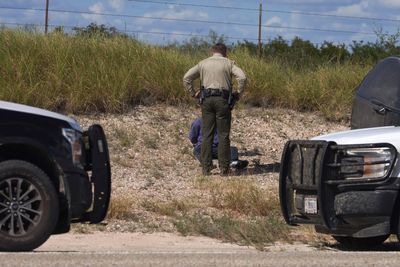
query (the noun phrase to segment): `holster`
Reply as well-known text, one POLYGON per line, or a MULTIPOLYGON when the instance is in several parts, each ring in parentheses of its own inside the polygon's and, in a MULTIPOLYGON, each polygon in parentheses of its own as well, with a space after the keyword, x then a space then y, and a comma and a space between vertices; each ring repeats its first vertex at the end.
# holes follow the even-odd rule
POLYGON ((232 90, 229 91, 228 103, 229 107, 232 110, 233 109, 235 104, 236 104, 237 99, 236 98, 232 92, 232 90))
POLYGON ((205 88, 202 86, 201 85, 200 92, 199 100, 198 100, 200 105, 202 104, 205 98, 205 88))

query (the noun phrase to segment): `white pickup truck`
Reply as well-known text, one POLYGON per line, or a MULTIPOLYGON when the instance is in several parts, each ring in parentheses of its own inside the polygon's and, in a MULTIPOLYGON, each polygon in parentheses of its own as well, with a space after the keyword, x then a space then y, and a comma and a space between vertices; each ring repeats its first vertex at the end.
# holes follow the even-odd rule
POLYGON ((339 242, 347 246, 353 247, 357 246, 370 247, 380 244, 386 240, 390 234, 400 235, 399 213, 400 209, 400 165, 397 159, 400 148, 400 120, 400 59, 396 57, 390 57, 378 63, 369 73, 361 83, 357 90, 353 105, 351 125, 352 130, 315 137, 310 140, 294 140, 288 141, 283 151, 280 174, 280 201, 283 215, 287 223, 292 225, 301 224, 313 224, 318 232, 332 235, 339 242))

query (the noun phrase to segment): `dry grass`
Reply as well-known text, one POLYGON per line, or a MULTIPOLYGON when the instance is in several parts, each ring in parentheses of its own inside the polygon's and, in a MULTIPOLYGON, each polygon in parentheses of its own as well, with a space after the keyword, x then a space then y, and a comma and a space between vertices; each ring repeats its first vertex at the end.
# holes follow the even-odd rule
POLYGON ((178 217, 175 221, 175 225, 180 233, 184 235, 193 234, 199 234, 214 238, 236 243, 243 245, 250 245, 262 250, 266 245, 278 240, 283 240, 287 238, 288 234, 287 226, 284 225, 278 218, 264 217, 239 218, 229 213, 225 213, 221 215, 211 215, 199 213, 195 213, 195 214, 178 217))
POLYGON ((285 240, 289 239, 289 230, 279 215, 279 204, 275 193, 268 190, 262 190, 256 187, 254 183, 245 180, 235 179, 223 181, 210 179, 199 178, 194 182, 202 191, 201 195, 205 195, 210 196, 205 199, 197 196, 192 196, 181 199, 173 199, 169 201, 153 200, 145 200, 141 202, 141 206, 147 211, 160 215, 170 217, 171 222, 175 225, 177 231, 184 235, 193 234, 198 234, 220 239, 226 241, 233 242, 245 245, 251 245, 261 249, 269 243, 279 240, 285 240))
POLYGON ((170 201, 165 202, 158 200, 146 200, 142 201, 141 205, 145 210, 156 213, 162 215, 174 217, 180 214, 184 214, 195 208, 199 207, 199 205, 195 203, 196 202, 192 199, 173 199, 170 201))
POLYGON ((159 148, 158 143, 159 143, 158 141, 159 137, 158 136, 149 134, 149 135, 144 136, 143 139, 145 147, 150 149, 157 150, 159 148))
POLYGON ((241 214, 257 216, 268 216, 272 214, 276 215, 280 211, 279 202, 277 196, 277 189, 262 190, 252 182, 242 178, 237 179, 225 180, 200 180, 200 186, 209 190, 212 199, 211 206, 222 210, 230 210, 241 214))
POLYGON ((108 219, 131 220, 136 218, 134 211, 137 204, 137 201, 135 197, 131 195, 113 195, 111 199, 109 208, 108 210, 107 219, 108 219))
MULTIPOLYGON (((40 34, 2 29, 0 33, 1 44, 0 49, 1 66, 0 95, 1 99, 67 112, 122 112, 138 104, 151 104, 157 102, 163 102, 171 104, 187 103, 191 102, 190 98, 185 92, 182 86, 182 78, 185 72, 208 54, 186 54, 176 49, 150 46, 133 40, 121 38, 86 38, 53 34, 46 36, 40 34)), ((353 91, 371 66, 349 65, 335 65, 321 66, 315 69, 300 69, 277 61, 262 61, 245 50, 237 49, 229 55, 245 70, 249 80, 245 95, 241 102, 257 106, 281 106, 304 110, 317 110, 323 112, 328 118, 339 119, 349 115, 353 91)), ((160 120, 169 119, 165 114, 157 118, 160 120)))
POLYGON ((122 148, 128 148, 134 145, 137 139, 136 133, 134 131, 122 128, 116 128, 115 131, 115 136, 118 140, 122 148))
POLYGON ((268 190, 262 190, 258 188, 251 182, 239 179, 234 179, 225 181, 200 178, 194 182, 202 191, 202 195, 206 194, 210 197, 205 199, 195 195, 182 198, 174 198, 168 201, 164 201, 157 199, 146 199, 139 202, 131 196, 120 196, 112 198, 108 219, 115 219, 130 220, 135 219, 134 211, 138 204, 141 209, 158 215, 168 217, 175 227, 177 231, 184 235, 198 234, 244 245, 250 245, 262 249, 269 243, 279 240, 290 240, 289 229, 278 214, 279 207, 276 194, 268 190))
POLYGON ((290 241, 296 242, 300 241, 317 247, 327 245, 334 243, 335 243, 334 239, 329 235, 317 233, 313 225, 301 225, 297 227, 292 227, 292 230, 288 239, 290 241))

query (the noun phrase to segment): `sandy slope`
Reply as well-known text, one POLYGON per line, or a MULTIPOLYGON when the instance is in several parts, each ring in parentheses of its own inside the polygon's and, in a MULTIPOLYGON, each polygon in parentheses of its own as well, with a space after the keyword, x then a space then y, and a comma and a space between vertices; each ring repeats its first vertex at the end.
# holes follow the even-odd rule
MULTIPOLYGON (((137 200, 132 208, 137 219, 133 221, 114 223, 106 229, 120 231, 147 231, 150 222, 152 229, 156 228, 162 231, 174 231, 173 227, 165 216, 157 215, 143 207, 140 203, 144 200, 170 201, 175 199, 196 198, 199 202, 208 201, 209 196, 194 185, 201 172, 198 162, 193 158, 191 145, 187 137, 191 122, 200 114, 200 110, 193 107, 178 107, 162 105, 156 106, 140 106, 125 114, 107 114, 84 116, 75 117, 85 128, 93 123, 98 123, 104 126, 109 142, 112 163, 113 185, 113 196, 129 195, 137 200)), ((306 139, 310 137, 335 131, 344 130, 349 127, 343 123, 329 122, 320 115, 313 113, 301 113, 293 110, 279 109, 249 108, 239 107, 233 111, 232 134, 232 144, 239 148, 241 158, 249 160, 250 164, 247 170, 238 178, 254 183, 261 188, 276 188, 277 184, 279 163, 283 146, 288 139, 306 139)), ((213 179, 220 179, 218 169, 215 169, 213 179)))

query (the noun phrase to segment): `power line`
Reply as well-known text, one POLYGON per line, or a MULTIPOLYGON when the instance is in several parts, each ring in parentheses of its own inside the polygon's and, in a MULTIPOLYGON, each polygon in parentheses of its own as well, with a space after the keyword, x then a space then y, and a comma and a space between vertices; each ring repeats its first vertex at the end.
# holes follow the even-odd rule
MULTIPOLYGON (((121 33, 132 33, 145 34, 166 35, 184 36, 193 37, 198 37, 207 38, 211 36, 202 34, 184 33, 171 32, 151 31, 128 30, 127 30, 117 29, 115 30, 121 33)), ((7 25, 22 26, 26 26, 45 27, 45 25, 44 24, 40 24, 26 23, 27 24, 19 23, 14 23, 0 22, 0 25, 7 25)), ((258 40, 258 38, 254 38, 227 36, 222 35, 223 38, 235 40, 249 40, 254 41, 258 40)), ((53 25, 49 24, 48 26, 52 28, 61 27, 69 29, 79 28, 83 28, 85 27, 66 25, 53 25)), ((269 40, 263 39, 261 40, 265 41, 269 40)))
POLYGON ((224 9, 238 10, 247 11, 258 11, 258 9, 254 8, 233 7, 227 6, 207 5, 201 4, 197 4, 179 3, 175 2, 159 1, 154 1, 136 0, 129 0, 127 1, 136 2, 146 3, 155 4, 169 4, 179 6, 201 7, 209 8, 224 9))
MULTIPOLYGON (((368 20, 379 21, 400 22, 400 19, 383 18, 375 17, 350 16, 342 15, 330 14, 314 12, 298 11, 275 10, 269 9, 264 9, 263 12, 277 13, 288 14, 294 14, 310 16, 329 17, 338 18, 353 19, 368 20)), ((227 9, 233 10, 252 11, 257 11, 260 9, 254 8, 235 7, 225 6, 210 5, 198 4, 193 4, 173 2, 161 1, 134 0, 129 0, 127 1, 135 2, 155 4, 169 4, 179 6, 202 7, 206 8, 227 9)))
MULTIPOLYGON (((99 13, 87 11, 77 11, 54 9, 49 9, 49 12, 68 13, 79 14, 94 15, 103 16, 124 17, 141 19, 158 20, 166 21, 187 22, 195 23, 218 24, 222 25, 243 26, 258 27, 258 24, 245 23, 231 22, 217 21, 205 20, 183 19, 173 18, 153 17, 149 16, 129 15, 125 14, 105 13, 99 13)), ((262 25, 263 29, 264 28, 284 29, 289 30, 314 31, 336 33, 350 34, 373 35, 377 34, 373 32, 352 31, 344 30, 324 29, 320 28, 298 27, 266 25, 262 25)), ((0 6, 0 9, 21 10, 41 11, 45 11, 45 9, 39 8, 32 8, 12 7, 8 7, 0 6)))

